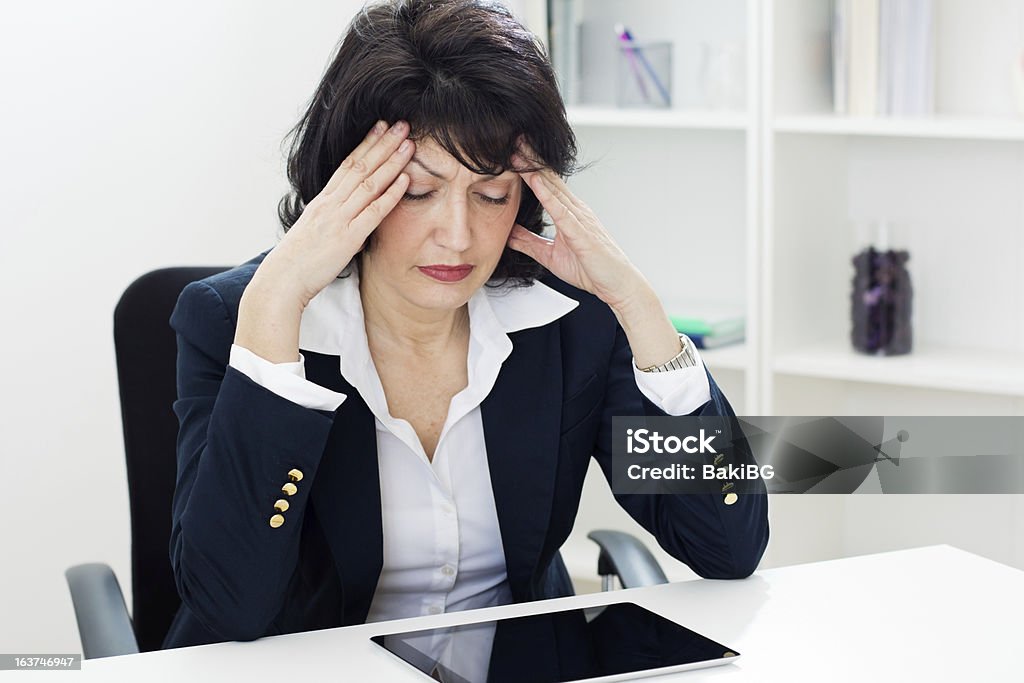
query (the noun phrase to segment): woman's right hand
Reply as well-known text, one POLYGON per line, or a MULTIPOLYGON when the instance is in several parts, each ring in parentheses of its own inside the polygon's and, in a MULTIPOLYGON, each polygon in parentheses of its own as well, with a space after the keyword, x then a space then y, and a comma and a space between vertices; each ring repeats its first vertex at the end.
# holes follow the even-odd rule
POLYGON ((341 164, 321 192, 308 203, 300 217, 263 261, 254 277, 262 285, 273 278, 275 289, 292 297, 303 306, 338 276, 362 246, 369 235, 400 201, 408 185, 409 177, 401 172, 413 155, 414 143, 407 139, 409 125, 401 120, 388 129, 382 120, 341 164))
POLYGON ((381 121, 341 164, 321 192, 308 203, 300 217, 275 247, 263 260, 243 294, 234 342, 273 363, 298 361, 298 330, 302 312, 311 299, 332 282, 362 247, 366 239, 402 198, 409 184, 409 177, 401 172, 413 155, 415 144, 408 139, 409 125, 401 121, 389 128, 381 121))

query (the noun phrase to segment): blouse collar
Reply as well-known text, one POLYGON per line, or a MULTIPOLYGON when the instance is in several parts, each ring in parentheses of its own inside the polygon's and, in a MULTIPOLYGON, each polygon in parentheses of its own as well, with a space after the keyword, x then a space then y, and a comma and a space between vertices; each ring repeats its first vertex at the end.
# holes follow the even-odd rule
MULTIPOLYGON (((508 333, 545 325, 562 317, 578 306, 579 302, 536 280, 532 285, 525 287, 482 287, 469 299, 470 347, 468 366, 470 385, 488 390, 501 364, 513 349, 508 333)), ((300 324, 299 345, 301 349, 323 354, 340 356, 342 376, 365 397, 383 397, 380 381, 369 352, 363 310, 358 287, 358 270, 351 269, 347 277, 337 278, 312 299, 303 312, 300 324)))

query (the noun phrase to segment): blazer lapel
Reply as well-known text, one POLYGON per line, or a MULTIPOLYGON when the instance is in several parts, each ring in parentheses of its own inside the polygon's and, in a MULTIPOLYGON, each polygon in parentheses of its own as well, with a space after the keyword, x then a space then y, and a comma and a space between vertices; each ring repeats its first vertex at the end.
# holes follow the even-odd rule
POLYGON ((505 361, 490 393, 481 405, 481 411, 491 480, 511 590, 516 601, 535 599, 532 593, 539 557, 548 531, 553 499, 558 455, 562 381, 560 334, 557 324, 510 333, 514 349, 505 361))
POLYGON ((317 471, 310 497, 334 557, 342 587, 344 612, 341 616, 343 625, 365 623, 383 564, 383 538, 375 418, 360 395, 340 374, 338 356, 324 355, 305 351, 307 377, 323 386, 348 395, 337 412, 324 454, 317 471))

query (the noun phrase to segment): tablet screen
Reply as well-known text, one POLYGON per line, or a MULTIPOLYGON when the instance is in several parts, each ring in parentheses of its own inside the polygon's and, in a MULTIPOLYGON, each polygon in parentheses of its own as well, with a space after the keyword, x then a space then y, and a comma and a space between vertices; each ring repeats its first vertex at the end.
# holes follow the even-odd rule
POLYGON ((434 679, 448 683, 494 683, 530 681, 536 683, 568 682, 604 676, 617 676, 663 668, 714 662, 738 655, 735 651, 631 602, 622 602, 594 608, 577 609, 441 628, 374 636, 372 640, 434 679))

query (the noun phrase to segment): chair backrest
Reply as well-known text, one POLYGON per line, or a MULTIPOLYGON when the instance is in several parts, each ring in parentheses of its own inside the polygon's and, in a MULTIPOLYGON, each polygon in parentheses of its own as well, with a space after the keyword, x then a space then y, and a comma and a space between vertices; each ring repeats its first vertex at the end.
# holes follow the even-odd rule
POLYGON ((176 480, 176 445, 178 425, 172 406, 176 398, 176 338, 169 319, 181 291, 189 283, 228 269, 224 267, 179 267, 156 270, 140 277, 128 287, 118 302, 114 314, 114 335, 130 502, 133 625, 140 652, 159 650, 180 603, 169 559, 172 499, 176 480))

